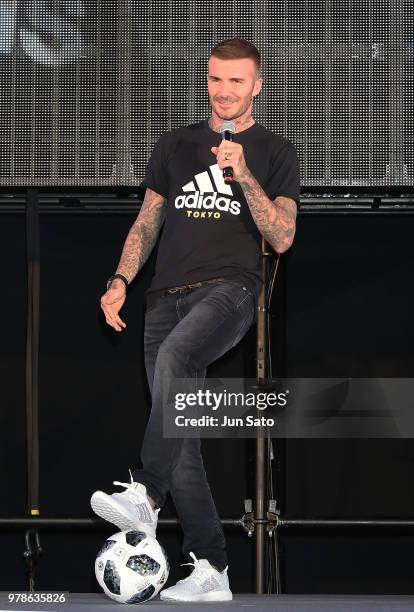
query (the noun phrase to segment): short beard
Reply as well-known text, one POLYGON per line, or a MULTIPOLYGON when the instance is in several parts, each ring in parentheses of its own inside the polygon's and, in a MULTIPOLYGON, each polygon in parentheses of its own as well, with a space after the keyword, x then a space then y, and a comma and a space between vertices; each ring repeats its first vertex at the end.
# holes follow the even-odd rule
MULTIPOLYGON (((248 103, 237 115, 238 116, 226 117, 222 117, 220 113, 216 110, 216 115, 221 119, 231 121, 229 120, 233 120, 237 121, 237 119, 245 114, 252 105, 253 97, 251 97, 248 103)), ((210 101, 210 105, 212 109, 214 107, 213 106, 210 101)), ((250 118, 246 121, 247 123, 250 119, 250 118)))

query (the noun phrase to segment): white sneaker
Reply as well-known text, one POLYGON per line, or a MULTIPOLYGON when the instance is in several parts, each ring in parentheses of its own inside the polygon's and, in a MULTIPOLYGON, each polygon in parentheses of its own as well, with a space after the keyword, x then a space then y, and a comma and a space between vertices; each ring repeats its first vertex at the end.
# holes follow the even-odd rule
POLYGON ((101 491, 94 492, 90 501, 92 509, 97 515, 114 524, 122 531, 127 531, 133 529, 137 529, 155 538, 158 518, 159 509, 154 510, 151 505, 148 499, 145 485, 134 481, 131 474, 131 483, 122 483, 115 480, 113 484, 123 486, 126 490, 120 493, 114 493, 109 495, 101 491))
POLYGON ((233 596, 230 590, 227 573, 228 565, 221 573, 212 566, 207 559, 197 559, 194 553, 190 552, 190 556, 194 559, 194 563, 181 564, 194 566, 192 573, 185 579, 178 581, 176 585, 160 591, 160 599, 164 601, 227 601, 232 600, 233 596))

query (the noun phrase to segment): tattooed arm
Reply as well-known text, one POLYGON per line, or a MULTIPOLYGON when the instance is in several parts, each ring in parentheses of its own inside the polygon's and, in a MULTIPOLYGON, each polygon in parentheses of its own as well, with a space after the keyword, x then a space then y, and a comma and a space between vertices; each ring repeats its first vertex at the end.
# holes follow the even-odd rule
POLYGON ((116 272, 124 275, 130 283, 145 263, 156 242, 165 214, 165 198, 150 189, 147 188, 142 206, 137 218, 131 228, 124 245, 120 261, 116 272))
MULTIPOLYGON (((119 264, 116 272, 124 275, 130 283, 143 266, 155 244, 158 235, 165 215, 165 198, 150 189, 147 189, 141 209, 127 236, 119 264)), ((126 326, 125 322, 119 317, 119 311, 125 302, 126 294, 124 282, 120 279, 115 279, 108 290, 101 298, 101 307, 105 315, 106 322, 117 331, 122 331, 126 326)))
POLYGON ((243 191, 253 218, 260 232, 269 244, 279 253, 286 251, 291 245, 295 234, 297 209, 295 201, 290 197, 278 196, 273 202, 269 199, 257 181, 251 173, 246 164, 242 145, 231 141, 223 140, 218 147, 212 147, 211 150, 216 157, 220 169, 230 165, 233 169, 234 180, 238 181, 243 191))
POLYGON ((292 198, 281 196, 276 197, 273 202, 268 198, 259 184, 248 169, 239 179, 239 181, 249 206, 253 218, 260 232, 266 240, 278 253, 282 253, 288 249, 293 242, 296 226, 297 207, 295 202, 292 198))

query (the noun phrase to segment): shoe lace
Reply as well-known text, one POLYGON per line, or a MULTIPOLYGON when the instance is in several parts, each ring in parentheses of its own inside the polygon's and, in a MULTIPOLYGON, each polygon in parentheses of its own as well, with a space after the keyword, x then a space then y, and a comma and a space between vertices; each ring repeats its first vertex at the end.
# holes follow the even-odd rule
MULTIPOLYGON (((137 490, 141 483, 133 481, 131 470, 129 470, 131 482, 129 483, 125 483, 118 481, 113 481, 113 484, 124 487, 126 490, 118 495, 125 495, 125 497, 133 503, 136 503, 137 499, 136 494, 137 496, 137 490)), ((153 509, 149 501, 148 500, 147 504, 154 516, 158 516, 160 508, 153 509)))
POLYGON ((188 565, 192 565, 194 568, 191 574, 185 579, 178 581, 180 582, 184 582, 188 580, 193 580, 199 585, 204 581, 206 577, 206 573, 210 573, 212 571, 207 568, 201 567, 199 561, 193 552, 189 552, 189 556, 194 559, 194 563, 190 562, 181 564, 181 566, 188 565))
POLYGON ((125 483, 118 481, 113 481, 113 484, 116 485, 124 487, 127 490, 123 492, 129 497, 132 493, 132 496, 136 491, 137 487, 139 484, 138 482, 134 482, 133 479, 131 470, 129 469, 130 476, 131 482, 129 483, 125 483))

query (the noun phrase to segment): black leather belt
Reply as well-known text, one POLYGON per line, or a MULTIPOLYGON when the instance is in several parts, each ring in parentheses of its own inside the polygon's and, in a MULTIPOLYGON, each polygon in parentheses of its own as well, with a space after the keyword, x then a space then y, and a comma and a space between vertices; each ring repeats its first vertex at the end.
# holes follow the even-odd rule
POLYGON ((186 290, 195 288, 200 287, 207 284, 215 284, 224 281, 225 279, 221 277, 206 280, 191 284, 187 284, 179 286, 173 287, 165 291, 165 294, 173 294, 177 292, 181 293, 186 290))

